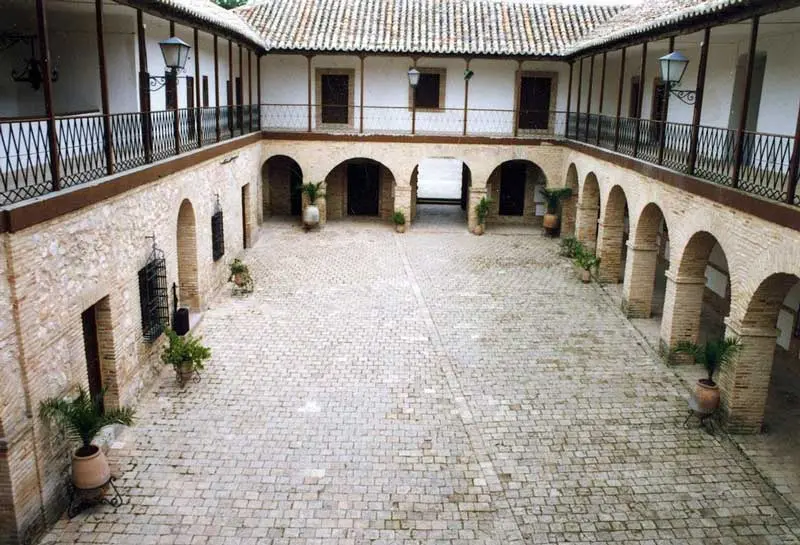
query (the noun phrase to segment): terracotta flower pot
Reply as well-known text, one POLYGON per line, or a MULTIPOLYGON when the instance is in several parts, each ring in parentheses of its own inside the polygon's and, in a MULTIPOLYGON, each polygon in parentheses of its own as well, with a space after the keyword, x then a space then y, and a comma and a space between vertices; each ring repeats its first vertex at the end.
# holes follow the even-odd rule
POLYGON ((559 224, 559 216, 555 214, 546 213, 543 218, 543 227, 549 230, 553 230, 557 228, 559 224))
POLYGON ((695 394, 700 408, 709 412, 713 411, 719 406, 720 396, 719 387, 714 383, 706 379, 700 379, 696 384, 695 394))
POLYGON ((585 269, 581 269, 581 272, 580 277, 582 282, 585 283, 590 283, 591 281, 591 273, 590 271, 585 269))
POLYGON ((191 379, 194 372, 194 365, 190 362, 186 362, 177 367, 176 371, 178 376, 178 379, 181 384, 185 384, 187 382, 191 379))
POLYGON ((474 234, 479 236, 485 233, 485 226, 482 224, 478 224, 473 230, 474 234))
POLYGON ((406 225, 404 224, 395 224, 395 229, 397 233, 405 233, 406 229, 406 225))
POLYGON ((237 287, 241 287, 244 283, 244 279, 242 273, 238 273, 233 275, 233 282, 237 287))
POLYGON ((89 447, 82 447, 73 453, 72 460, 72 480, 75 487, 82 490, 95 489, 101 487, 107 483, 111 477, 110 468, 107 460, 101 449, 96 446, 92 445, 89 447))

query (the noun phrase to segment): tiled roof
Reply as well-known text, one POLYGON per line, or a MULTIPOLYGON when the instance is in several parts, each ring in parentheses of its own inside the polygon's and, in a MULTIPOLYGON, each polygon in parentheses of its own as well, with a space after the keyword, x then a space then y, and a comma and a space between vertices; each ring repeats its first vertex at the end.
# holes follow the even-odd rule
POLYGON ((746 2, 743 0, 646 0, 642 3, 628 8, 619 12, 604 23, 595 28, 591 34, 567 47, 563 53, 570 54, 594 47, 600 46, 613 40, 628 38, 637 35, 643 34, 699 17, 726 10, 746 2))
POLYGON ((124 3, 147 12, 152 11, 166 15, 181 16, 191 21, 200 21, 224 31, 264 49, 268 48, 262 37, 234 11, 224 9, 210 0, 119 0, 124 3))
POLYGON ((606 5, 550 3, 526 0, 257 0, 234 11, 259 31, 272 50, 421 53, 433 54, 557 56, 572 44, 588 37, 589 33, 618 13, 623 7, 606 5))

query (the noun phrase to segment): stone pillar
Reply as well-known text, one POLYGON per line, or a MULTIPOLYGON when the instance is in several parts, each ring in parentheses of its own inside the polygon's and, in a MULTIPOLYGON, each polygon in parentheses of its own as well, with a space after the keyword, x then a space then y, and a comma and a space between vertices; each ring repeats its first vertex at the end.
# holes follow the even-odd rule
POLYGON ((770 381, 777 336, 777 330, 749 327, 745 327, 726 318, 726 337, 738 337, 742 344, 742 349, 730 364, 719 371, 718 379, 721 395, 721 405, 728 430, 733 433, 751 434, 760 432, 762 425, 770 381))
POLYGON ((668 269, 665 274, 667 280, 661 330, 660 350, 662 354, 669 354, 670 350, 680 341, 689 341, 696 342, 698 338, 701 309, 706 281, 704 277, 686 277, 680 276, 668 269))
POLYGON ((652 310, 652 302, 658 254, 656 247, 646 246, 636 246, 630 239, 627 243, 628 248, 623 289, 622 311, 630 318, 650 318, 652 310))
POLYGON ((475 208, 482 198, 487 196, 487 192, 486 187, 471 187, 469 193, 468 210, 467 208, 468 218, 468 227, 471 232, 478 224, 477 215, 475 211, 475 208))
POLYGON ((395 186, 394 209, 397 210, 402 211, 406 219, 406 229, 409 229, 412 219, 413 219, 412 212, 413 192, 411 186, 402 186, 398 185, 395 186))
POLYGON ((593 205, 587 206, 583 205, 579 205, 577 212, 576 233, 576 238, 585 246, 593 252, 596 246, 598 223, 597 218, 598 206, 593 205))
POLYGON ((621 266, 623 233, 624 225, 620 223, 614 223, 598 222, 598 234, 597 255, 601 260, 598 270, 598 281, 606 283, 619 283, 619 274, 621 266))
POLYGON ((576 236, 575 226, 576 222, 577 202, 577 195, 573 193, 573 196, 563 201, 561 208, 561 237, 576 236))

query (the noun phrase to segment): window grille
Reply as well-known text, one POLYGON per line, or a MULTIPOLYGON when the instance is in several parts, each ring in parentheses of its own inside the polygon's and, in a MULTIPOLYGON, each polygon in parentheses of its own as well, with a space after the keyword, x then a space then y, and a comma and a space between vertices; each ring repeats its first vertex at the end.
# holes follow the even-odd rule
POLYGON ((222 258, 225 252, 224 239, 223 214, 222 209, 217 209, 211 218, 212 246, 212 251, 213 261, 217 261, 222 258))
POLYGON ((138 273, 143 337, 148 342, 152 342, 160 336, 169 322, 169 307, 166 268, 166 262, 163 251, 157 248, 154 242, 151 255, 147 263, 138 273))

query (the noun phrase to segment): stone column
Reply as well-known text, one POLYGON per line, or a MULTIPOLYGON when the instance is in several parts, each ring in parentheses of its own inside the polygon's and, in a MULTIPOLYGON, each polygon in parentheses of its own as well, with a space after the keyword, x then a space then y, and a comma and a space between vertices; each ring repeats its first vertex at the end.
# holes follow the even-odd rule
POLYGON ((402 211, 406 219, 406 229, 409 229, 413 218, 412 213, 412 204, 413 194, 411 186, 407 186, 395 185, 394 208, 396 210, 402 211))
POLYGON ((658 254, 656 247, 648 246, 636 246, 630 239, 627 243, 628 250, 623 288, 622 310, 630 318, 650 318, 652 310, 652 302, 658 254))
POLYGON ((576 238, 585 246, 590 250, 594 250, 596 245, 598 224, 597 218, 598 206, 591 205, 587 206, 579 204, 577 212, 576 233, 576 238))
POLYGON ((620 223, 614 223, 598 222, 598 236, 597 254, 601 259, 598 271, 598 281, 606 283, 618 283, 621 264, 622 252, 622 242, 624 225, 620 223))
POLYGON ((482 198, 487 196, 487 192, 486 187, 474 187, 470 187, 467 214, 468 212, 468 227, 471 232, 478 224, 477 215, 475 211, 475 208, 482 198))
POLYGON ((561 233, 562 237, 571 236, 576 236, 575 226, 576 222, 577 202, 577 195, 573 194, 570 198, 563 201, 561 208, 561 233))
POLYGON ((704 277, 686 277, 680 276, 668 269, 665 274, 667 279, 661 331, 660 349, 662 354, 669 354, 671 348, 681 341, 689 341, 696 342, 698 338, 701 309, 706 281, 704 277))
POLYGON ((768 329, 743 326, 726 318, 726 337, 738 337, 742 344, 742 349, 730 364, 720 370, 717 381, 721 391, 721 403, 727 428, 733 433, 758 433, 762 425, 770 381, 777 336, 777 330, 772 328, 768 329))

